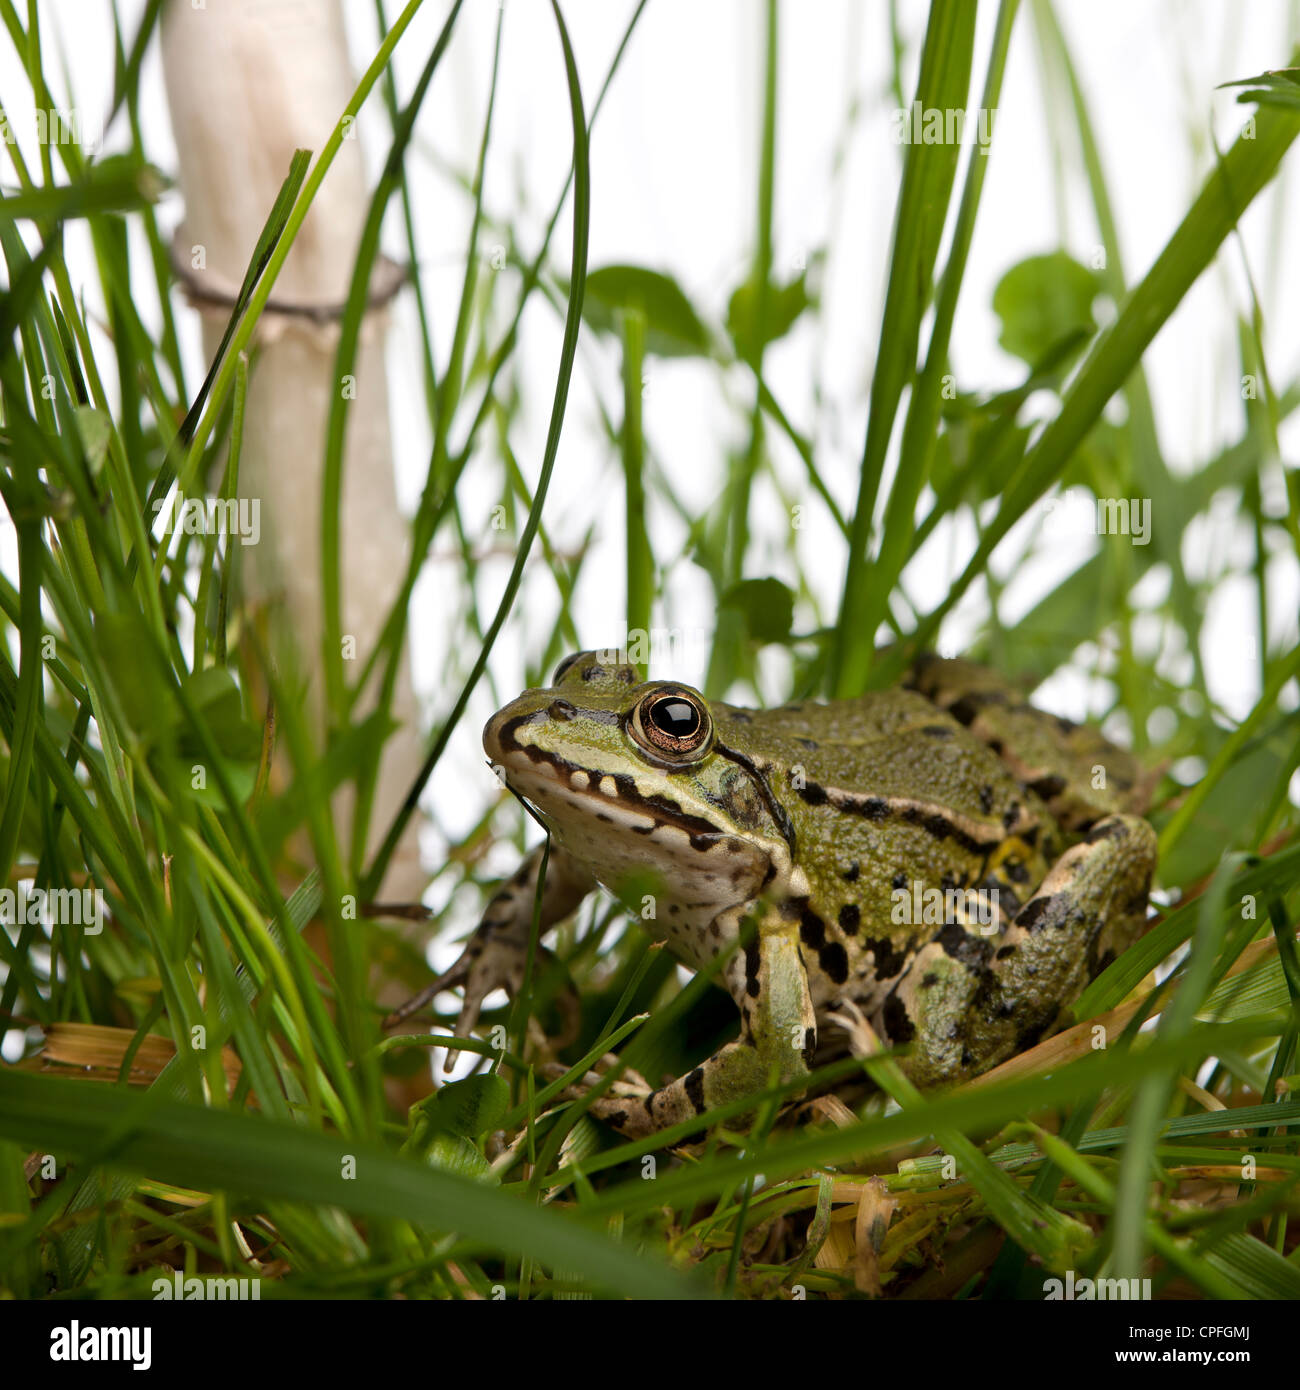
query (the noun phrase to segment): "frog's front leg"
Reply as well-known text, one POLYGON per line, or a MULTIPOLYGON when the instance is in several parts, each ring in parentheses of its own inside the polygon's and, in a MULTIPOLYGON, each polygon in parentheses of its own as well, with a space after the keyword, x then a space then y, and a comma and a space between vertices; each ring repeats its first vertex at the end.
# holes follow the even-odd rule
POLYGON ((1141 934, 1156 855, 1156 836, 1146 821, 1119 814, 1097 822, 1085 840, 1063 853, 1036 892, 997 935, 982 936, 977 925, 950 925, 915 957, 880 1012, 878 1027, 893 1042, 911 1047, 902 1066, 919 1087, 971 1077, 1033 1045, 1053 1028, 1087 983, 1141 934))
POLYGON ((710 1109, 758 1095, 773 1083, 786 1083, 808 1075, 816 1045, 816 1023, 806 968, 800 951, 798 927, 774 909, 763 915, 755 942, 739 952, 726 980, 742 1013, 740 1038, 720 1049, 690 1073, 644 1095, 605 1095, 593 1103, 591 1111, 630 1138, 642 1137, 697 1116, 710 1109))
MULTIPOLYGON (((393 1012, 384 1022, 385 1029, 396 1025, 428 1004, 439 992, 464 985, 463 1003, 454 1030, 457 1036, 465 1036, 476 1025, 484 998, 496 988, 504 988, 513 998, 523 986, 542 855, 540 847, 527 857, 517 872, 490 900, 478 925, 458 960, 420 993, 393 1012)), ((542 934, 569 915, 596 885, 587 868, 564 851, 552 846, 547 862, 541 905, 540 930, 542 934)), ((540 943, 535 948, 535 970, 541 970, 554 958, 540 943)), ((457 1052, 449 1048, 444 1070, 451 1071, 457 1052)))

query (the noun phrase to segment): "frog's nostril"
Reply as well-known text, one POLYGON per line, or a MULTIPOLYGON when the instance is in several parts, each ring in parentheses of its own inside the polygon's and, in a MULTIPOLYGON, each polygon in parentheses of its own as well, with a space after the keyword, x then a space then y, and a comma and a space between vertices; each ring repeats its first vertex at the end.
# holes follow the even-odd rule
POLYGON ((570 721, 577 716, 577 708, 565 700, 558 699, 551 702, 548 708, 548 713, 553 720, 562 721, 570 721))

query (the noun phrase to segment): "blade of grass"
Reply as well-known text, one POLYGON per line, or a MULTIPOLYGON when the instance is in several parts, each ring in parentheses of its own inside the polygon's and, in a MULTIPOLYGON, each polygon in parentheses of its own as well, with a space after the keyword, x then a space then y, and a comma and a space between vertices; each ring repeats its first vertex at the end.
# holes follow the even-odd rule
MULTIPOLYGON (((915 376, 921 320, 929 304, 932 280, 960 151, 955 144, 914 141, 907 145, 895 224, 886 298, 869 400, 867 428, 839 618, 832 640, 827 676, 829 693, 837 698, 857 695, 864 689, 872 660, 873 633, 865 627, 874 580, 869 560, 873 518, 887 451, 902 393, 915 376)), ((915 98, 924 112, 966 110, 973 50, 976 5, 957 0, 934 0, 930 9, 915 98)))

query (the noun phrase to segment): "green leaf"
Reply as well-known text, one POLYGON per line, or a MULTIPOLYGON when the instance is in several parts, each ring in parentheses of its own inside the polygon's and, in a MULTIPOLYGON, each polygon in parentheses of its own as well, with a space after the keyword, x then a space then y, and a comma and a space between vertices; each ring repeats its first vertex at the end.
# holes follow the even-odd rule
POLYGON ((80 440, 92 477, 98 478, 102 472, 113 430, 111 418, 103 412, 89 405, 78 405, 75 412, 80 440))
POLYGON ((495 1072, 444 1084, 430 1097, 413 1108, 422 1111, 433 1132, 447 1133, 471 1139, 476 1138, 497 1126, 509 1108, 510 1088, 505 1079, 495 1072))
POLYGON ((632 265, 611 265, 589 272, 586 283, 586 293, 582 312, 590 327, 599 332, 619 333, 619 318, 622 313, 635 310, 644 316, 647 326, 645 352, 662 356, 708 356, 713 348, 708 331, 675 279, 668 275, 632 265))
POLYGON ((477 1181, 491 1177, 491 1166, 475 1142, 482 1135, 497 1127, 510 1108, 509 1084, 497 1073, 489 1073, 446 1084, 410 1109, 410 1136, 402 1151, 402 1155, 422 1157, 432 1167, 477 1181))
POLYGON ((1230 1021, 1284 1010, 1290 1004, 1290 995, 1281 960, 1274 956, 1263 960, 1237 975, 1225 979, 1211 991, 1197 1015, 1201 1020, 1216 1019, 1222 1021, 1230 1021))
MULTIPOLYGON (((222 667, 209 667, 185 679, 183 684, 206 723, 219 749, 226 757, 235 761, 256 761, 259 755, 262 735, 259 727, 244 717, 241 694, 230 672, 222 667)), ((190 730, 184 729, 179 740, 179 748, 183 756, 199 756, 202 752, 202 745, 190 730)))
POLYGON ((492 1172, 491 1165, 473 1142, 461 1136, 450 1134, 438 1134, 433 1137, 424 1158, 430 1167, 473 1181, 480 1181, 491 1178, 492 1172))
POLYGON ((1242 1232, 1233 1232, 1215 1239, 1213 1246, 1204 1251, 1204 1258, 1208 1264, 1228 1276, 1244 1290, 1257 1299, 1294 1301, 1300 1298, 1300 1268, 1255 1237, 1242 1232))
POLYGON ((1238 93, 1237 102, 1245 104, 1269 105, 1300 110, 1300 68, 1288 68, 1268 71, 1257 76, 1221 84, 1219 90, 1239 87, 1248 89, 1238 93))
POLYGON ((763 578, 743 581, 724 593, 720 600, 721 607, 739 610, 743 616, 750 636, 756 641, 782 643, 790 639, 793 620, 794 593, 784 584, 773 578, 763 578))
POLYGON ((1043 361, 1070 341, 1080 346, 1097 331, 1091 305, 1103 288, 1099 276, 1062 251, 1025 259, 1006 271, 995 289, 992 304, 1002 323, 999 341, 1004 349, 1036 369, 1043 361))
POLYGON ((765 302, 760 305, 760 284, 752 277, 741 284, 731 296, 728 307, 726 325, 738 355, 743 361, 756 362, 763 348, 787 334, 802 313, 814 302, 808 291, 806 272, 784 285, 768 284, 765 302), (761 334, 759 323, 760 311, 763 318, 761 334))
POLYGON ((142 613, 136 612, 107 612, 98 617, 93 633, 98 654, 120 704, 127 726, 147 744, 163 742, 174 725, 175 713, 170 692, 153 663, 139 658, 149 639, 142 613))

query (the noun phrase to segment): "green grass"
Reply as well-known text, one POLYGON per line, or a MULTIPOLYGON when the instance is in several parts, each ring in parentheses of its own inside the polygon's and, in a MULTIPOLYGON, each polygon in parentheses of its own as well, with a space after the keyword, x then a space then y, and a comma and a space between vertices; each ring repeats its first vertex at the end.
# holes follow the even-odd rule
MULTIPOLYGON (((253 332, 339 138, 291 165, 208 380, 185 380, 137 88, 159 7, 118 41, 116 99, 134 139, 130 154, 93 162, 61 144, 5 177, 0 222, 7 286, 0 303, 0 494, 16 535, 17 575, 0 575, 0 865, 4 883, 102 890, 112 918, 102 935, 32 923, 0 931, 0 1024, 26 1030, 22 1065, 0 1067, 0 1289, 19 1297, 148 1295, 161 1269, 263 1275, 262 1297, 729 1296, 1040 1297, 1049 1274, 1152 1278, 1157 1296, 1300 1297, 1300 980, 1297 809, 1288 791, 1300 761, 1297 631, 1278 643, 1265 570, 1300 560, 1300 492, 1276 442, 1300 392, 1268 371, 1261 310, 1218 306, 1257 394, 1244 402, 1238 437, 1187 475, 1167 467, 1142 362, 1147 347, 1221 252, 1300 134, 1300 89, 1284 74, 1252 79, 1241 92, 1251 134, 1218 153, 1164 249, 1140 278, 1125 268, 1092 112, 1049 0, 1002 1, 989 51, 980 52, 965 0, 933 0, 913 94, 926 107, 996 107, 1011 46, 1033 45, 1062 143, 1058 179, 1082 178, 1107 262, 1095 273, 1055 248, 1009 272, 994 303, 1024 381, 1010 392, 952 379, 949 349, 988 162, 943 144, 901 148, 888 276, 851 511, 840 508, 818 458, 824 420, 792 416, 766 376, 771 345, 821 313, 813 275, 781 280, 774 243, 778 92, 779 12, 766 5, 752 261, 715 324, 662 266, 588 266, 589 134, 639 35, 640 5, 599 87, 580 85, 561 11, 534 81, 564 83, 572 121, 571 171, 532 249, 490 201, 492 99, 473 168, 450 171, 470 214, 458 313, 437 338, 417 283, 421 370, 432 445, 401 591, 359 674, 339 657, 344 399, 331 408, 321 507, 323 650, 296 654, 326 692, 326 732, 272 682, 290 786, 266 790, 268 743, 234 556, 209 537, 160 547, 149 507, 172 486, 235 496, 253 332), (384 1039, 377 987, 426 981, 424 959, 389 919, 357 920, 473 699, 487 686, 503 631, 524 642, 534 683, 568 650, 605 643, 574 619, 579 582, 624 583, 629 631, 709 621, 666 608, 664 571, 684 548, 655 527, 668 507, 714 592, 708 692, 759 699, 760 658, 783 655, 790 695, 851 695, 892 680, 909 651, 942 640, 946 615, 972 590, 988 600, 974 654, 1033 686, 1064 667, 1105 674, 1136 748, 1155 765, 1204 767, 1190 785, 1165 772, 1152 813, 1161 843, 1159 920, 1086 990, 1071 1030, 971 1086, 919 1096, 889 1056, 839 1064, 830 1080, 847 1088, 864 1068, 891 1104, 722 1112, 649 1143, 622 1142, 539 1071, 557 978, 538 960, 525 1000, 484 1019, 507 1027, 507 1049, 468 1039, 477 1073, 425 1098, 428 1050, 447 1030, 384 1039), (435 545, 460 557, 438 607, 455 652, 405 807, 367 856, 378 735, 394 696, 416 578, 435 545), (988 561, 1020 520, 1063 486, 1152 501, 1152 545, 1109 540, 1018 621, 1005 621, 988 561), (619 389, 600 418, 627 519, 622 573, 592 575, 589 542, 558 548, 545 510, 584 350, 617 360, 619 389), (715 501, 697 514, 678 501, 642 423, 646 364, 669 356, 716 382, 742 380, 733 453, 719 441, 715 501), (1252 587, 1260 658, 1255 707, 1240 721, 1216 707, 1206 680, 1202 617, 1215 582, 1252 587), (822 613, 791 528, 780 575, 756 570, 754 538, 767 489, 830 518, 845 579, 836 612, 822 613), (561 323, 541 467, 524 469, 511 447, 525 309, 561 323), (1225 491, 1251 525, 1254 556, 1210 582, 1186 572, 1182 537, 1225 491), (918 612, 906 597, 905 568, 935 531, 964 520, 978 531, 968 562, 943 602, 918 612), (479 549, 462 503, 468 483, 501 499, 514 558, 504 590, 481 607, 479 549), (65 260, 65 234, 89 235, 109 332, 95 328, 65 260), (1188 685, 1172 684, 1136 631, 1149 618, 1191 657, 1188 685), (361 808, 349 838, 331 822, 322 789, 349 783, 361 808), (1132 588, 1154 566, 1169 572, 1168 597, 1139 612, 1132 588), (552 614, 542 637, 510 624, 525 590, 552 614), (295 880, 282 846, 305 829, 318 867, 295 880), (152 253, 147 285, 126 253, 128 227, 141 228, 152 253), (792 452, 805 476, 791 500, 772 459, 792 452), (508 248, 503 273, 479 277, 488 238, 508 248), (376 715, 358 718, 361 691, 381 691, 376 715), (1103 330, 1091 312, 1098 295, 1116 310, 1103 330), (897 639, 884 660, 862 633, 897 639), (863 1211, 878 1238, 854 1244, 863 1211)), ((670 959, 605 900, 587 905, 554 948, 584 1000, 578 1038, 562 1054, 572 1079, 608 1050, 651 1075, 688 1070, 734 1028, 734 1011, 703 976, 680 988, 670 959)), ((419 264, 408 184, 430 172, 412 137, 421 103, 457 56, 457 5, 404 105, 390 68, 415 4, 387 27, 345 116, 375 91, 392 131, 342 320, 336 367, 350 371, 385 213, 400 225, 419 264)), ((439 902, 487 900, 486 851, 523 838, 524 816, 501 797, 433 870, 439 902)), ((57 53, 11 0, 0 14, 30 85, 3 100, 47 106, 57 53)), ((908 106, 900 51, 892 86, 908 106)))

